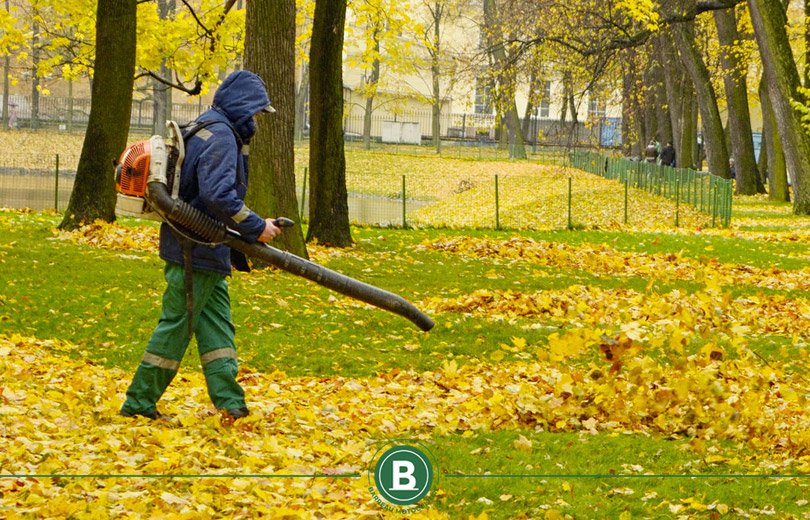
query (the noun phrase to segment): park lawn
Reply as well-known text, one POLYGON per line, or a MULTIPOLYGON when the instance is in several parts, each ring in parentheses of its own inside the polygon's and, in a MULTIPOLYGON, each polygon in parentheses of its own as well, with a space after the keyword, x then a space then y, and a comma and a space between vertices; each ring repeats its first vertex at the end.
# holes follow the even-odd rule
MULTIPOLYGON (((418 437, 431 447, 443 472, 441 497, 433 514, 456 518, 658 518, 779 515, 799 519, 808 513, 805 482, 800 478, 749 478, 743 473, 789 475, 806 472, 806 433, 799 426, 788 441, 763 425, 761 433, 728 438, 705 434, 707 425, 675 408, 671 412, 677 425, 652 425, 641 418, 585 429, 586 407, 552 423, 521 419, 509 425, 439 421, 435 427, 417 424, 392 411, 387 423, 337 423, 344 436, 326 436, 341 456, 311 458, 308 449, 324 441, 317 432, 332 419, 306 413, 309 402, 335 386, 379 381, 393 393, 410 381, 467 370, 486 378, 532 366, 590 376, 613 370, 616 359, 605 359, 608 349, 625 363, 618 376, 639 368, 650 386, 665 384, 655 373, 682 374, 693 364, 707 370, 733 363, 767 372, 785 394, 771 393, 768 404, 783 400, 800 419, 807 374, 807 291, 800 283, 808 263, 805 243, 775 235, 771 241, 739 236, 743 230, 684 231, 562 231, 410 230, 355 227, 356 247, 335 252, 313 247, 313 259, 330 268, 402 295, 430 313, 438 325, 425 335, 403 319, 357 303, 279 270, 234 275, 231 288, 240 357, 258 412, 271 419, 265 424, 251 423, 253 438, 266 443, 284 433, 285 459, 270 464, 277 469, 303 464, 360 472, 364 450, 355 446, 398 436, 418 437), (512 256, 516 236, 526 248, 556 252, 548 257, 512 256), (452 239, 479 246, 483 256, 468 248, 453 252, 436 246, 452 239), (663 262, 661 270, 622 272, 623 264, 663 262), (561 304, 540 316, 526 310, 550 297, 561 304), (589 304, 580 309, 565 302, 587 293, 589 304), (750 276, 742 278, 722 266, 742 264, 750 276)), ((23 351, 34 343, 68 366, 85 366, 102 383, 84 392, 94 396, 93 421, 109 435, 128 426, 114 415, 129 377, 139 361, 160 309, 162 265, 148 239, 155 226, 113 235, 121 250, 79 242, 80 235, 56 234, 58 214, 0 212, 0 333, 23 351), (148 237, 140 242, 121 236, 148 237)), ((199 361, 192 347, 176 384, 167 393, 165 406, 188 422, 186 433, 206 446, 193 461, 218 460, 213 466, 237 473, 261 469, 264 453, 253 453, 241 431, 206 418, 198 426, 194 414, 206 406, 205 396, 196 391, 190 406, 182 396, 200 389, 199 361), (218 437, 229 450, 206 443, 218 437)), ((147 491, 147 511, 178 511, 189 494, 197 497, 200 515, 220 513, 207 494, 229 492, 218 483, 130 482, 147 491)), ((367 507, 362 489, 350 482, 313 478, 294 485, 352 508, 367 507)), ((45 489, 30 481, 18 484, 31 511, 44 511, 36 496, 78 497, 83 485, 63 482, 45 489)), ((40 433, 38 456, 27 455, 26 473, 76 473, 82 469, 41 456, 45 443, 40 433)), ((4 407, 18 406, 22 390, 14 387, 0 401, 4 423, 15 418, 4 407)), ((141 436, 159 435, 171 446, 177 435, 143 424, 134 430, 141 436)), ((289 498, 277 482, 267 484, 299 507, 315 509, 307 494, 289 498)), ((21 376, 29 396, 58 389, 21 376)), ((440 414, 453 400, 439 391, 428 411, 440 414)), ((185 459, 161 471, 194 472, 195 465, 185 459)), ((16 423, 4 425, 19 438, 37 434, 16 423)), ((101 456, 96 471, 121 472, 101 456)), ((113 232, 103 226, 83 237, 91 240, 113 232)), ((17 439, 13 453, 22 457, 30 447, 17 439)), ((753 219, 785 213, 782 205, 776 211, 745 217, 753 219)), ((751 385, 739 398, 768 390, 751 385)), ((69 428, 60 438, 69 441, 79 432, 69 428)), ((178 443, 181 458, 192 453, 178 443)), ((759 420, 774 422, 764 409, 759 420)), ((266 499, 249 491, 252 501, 266 499)), ((145 453, 134 443, 128 450, 145 453)))

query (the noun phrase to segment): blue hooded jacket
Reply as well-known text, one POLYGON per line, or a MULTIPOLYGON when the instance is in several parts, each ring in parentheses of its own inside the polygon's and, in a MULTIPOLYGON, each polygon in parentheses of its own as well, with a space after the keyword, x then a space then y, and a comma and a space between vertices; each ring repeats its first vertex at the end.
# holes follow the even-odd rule
MULTIPOLYGON (((224 122, 211 124, 201 129, 185 143, 186 155, 181 169, 180 198, 206 214, 224 223, 241 234, 246 241, 255 242, 265 228, 265 221, 244 204, 248 180, 248 144, 256 129, 253 116, 270 105, 264 82, 257 74, 244 70, 231 73, 220 86, 215 94, 212 108, 201 115, 196 122, 214 120, 224 122)), ((224 245, 211 246, 200 244, 193 244, 193 268, 231 275, 230 248, 224 245)), ((160 232, 160 257, 167 262, 183 264, 182 247, 168 225, 163 223, 160 232)))

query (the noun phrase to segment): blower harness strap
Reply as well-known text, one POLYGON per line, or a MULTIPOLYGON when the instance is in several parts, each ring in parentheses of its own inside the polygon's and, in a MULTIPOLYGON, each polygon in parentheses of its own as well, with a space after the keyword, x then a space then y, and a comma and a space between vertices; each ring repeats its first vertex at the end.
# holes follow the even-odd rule
MULTIPOLYGON (((193 260, 192 253, 194 244, 214 245, 214 242, 204 241, 195 238, 185 230, 181 230, 179 226, 166 217, 165 222, 170 226, 175 237, 182 246, 187 314, 187 327, 189 341, 192 337, 194 330, 193 318, 194 310, 193 281, 193 260)), ((231 130, 236 138, 240 151, 243 144, 241 138, 232 126, 227 122, 219 120, 208 120, 189 124, 181 137, 185 143, 199 131, 206 127, 216 123, 226 124, 231 130)), ((243 182, 244 177, 240 161, 237 168, 237 182, 243 182)), ((179 184, 180 180, 179 176, 173 180, 179 184)), ((170 165, 171 170, 175 167, 170 165)))

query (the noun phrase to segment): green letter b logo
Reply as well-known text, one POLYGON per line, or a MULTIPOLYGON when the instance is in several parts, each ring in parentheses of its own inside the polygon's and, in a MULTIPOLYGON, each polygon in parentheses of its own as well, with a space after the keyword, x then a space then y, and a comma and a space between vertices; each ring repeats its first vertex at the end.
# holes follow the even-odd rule
POLYGON ((374 472, 376 487, 384 498, 395 505, 410 505, 419 501, 430 491, 433 480, 433 469, 429 458, 421 451, 413 446, 401 445, 389 449, 379 458, 374 472))

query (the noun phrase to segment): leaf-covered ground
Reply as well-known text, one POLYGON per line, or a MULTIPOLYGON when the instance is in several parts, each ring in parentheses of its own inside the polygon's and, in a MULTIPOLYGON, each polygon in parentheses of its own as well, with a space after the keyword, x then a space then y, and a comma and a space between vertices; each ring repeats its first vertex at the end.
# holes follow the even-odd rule
MULTIPOLYGON (((381 510, 369 494, 365 467, 380 444, 394 438, 417 438, 433 450, 443 475, 437 503, 417 518, 507 519, 608 518, 809 518, 806 474, 810 468, 810 414, 808 406, 808 320, 810 316, 806 218, 790 216, 789 208, 752 196, 736 201, 732 229, 612 227, 574 232, 353 229, 357 246, 345 250, 310 247, 313 261, 403 295, 433 316, 437 328, 425 335, 402 320, 275 270, 234 275, 231 285, 243 383, 253 415, 232 423, 210 406, 193 346, 159 408, 176 418, 172 422, 124 419, 116 414, 159 310, 162 283, 155 225, 94 223, 71 233, 55 231, 58 214, 0 211, 0 472, 0 518, 403 518, 381 510)), ((475 187, 451 196, 474 196, 475 187)))

